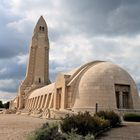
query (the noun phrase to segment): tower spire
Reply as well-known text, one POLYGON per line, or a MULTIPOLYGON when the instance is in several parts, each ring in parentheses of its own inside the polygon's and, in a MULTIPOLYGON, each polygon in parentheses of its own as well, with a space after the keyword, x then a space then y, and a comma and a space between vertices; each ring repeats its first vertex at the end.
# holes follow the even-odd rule
MULTIPOLYGON (((21 96, 26 96, 32 90, 46 85, 50 84, 49 75, 49 47, 48 30, 47 25, 43 17, 44 16, 41 16, 38 21, 34 29, 33 35, 32 38, 29 49, 29 59, 26 74, 25 80, 23 82, 20 87, 20 91, 19 91, 21 96)), ((21 109, 23 105, 22 101, 21 100, 20 107, 21 109)), ((22 97, 21 98, 22 100, 22 97)))
POLYGON ((41 86, 42 86, 46 85, 50 83, 49 76, 49 47, 48 30, 47 25, 43 17, 44 16, 41 16, 38 21, 34 29, 32 40, 30 48, 30 55, 27 73, 27 77, 32 77, 30 82, 34 85, 41 86), (32 75, 31 73, 32 70, 32 75))

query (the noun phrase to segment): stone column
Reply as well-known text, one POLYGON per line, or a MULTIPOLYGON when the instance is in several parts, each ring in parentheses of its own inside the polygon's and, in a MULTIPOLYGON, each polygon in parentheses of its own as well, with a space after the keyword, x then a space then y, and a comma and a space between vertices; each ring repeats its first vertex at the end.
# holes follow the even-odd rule
POLYGON ((27 99, 27 104, 26 109, 28 109, 29 105, 29 99, 27 99))
POLYGON ((47 94, 47 95, 44 107, 42 108, 46 109, 48 101, 49 94, 47 94))
POLYGON ((40 105, 42 101, 42 96, 40 96, 39 99, 37 109, 40 109, 40 105))
POLYGON ((33 102, 34 98, 31 99, 30 109, 32 109, 33 102))
POLYGON ((40 95, 39 97, 38 95, 36 105, 35 104, 35 109, 37 109, 39 100, 40 98, 39 99, 40 95))
POLYGON ((26 106, 27 110, 29 107, 30 101, 31 100, 27 99, 27 108, 26 106))
POLYGON ((119 93, 119 105, 120 109, 123 109, 123 92, 121 90, 119 93))
POLYGON ((25 109, 27 109, 28 101, 27 99, 25 106, 25 109))
POLYGON ((45 95, 43 95, 42 101, 40 107, 42 110, 44 102, 45 98, 45 95))
POLYGON ((39 95, 36 107, 36 109, 38 109, 40 100, 40 96, 39 95))
POLYGON ((54 96, 54 100, 53 107, 56 111, 57 108, 57 102, 56 104, 57 100, 57 89, 55 88, 54 96))
POLYGON ((33 109, 35 109, 37 100, 37 97, 35 97, 34 104, 33 105, 33 109))
POLYGON ((50 99, 48 106, 48 108, 51 108, 51 106, 53 99, 53 94, 52 92, 50 99))
POLYGON ((31 107, 32 99, 33 98, 29 99, 29 105, 28 109, 32 108, 31 107))
POLYGON ((31 107, 33 110, 35 99, 35 98, 33 98, 31 107))

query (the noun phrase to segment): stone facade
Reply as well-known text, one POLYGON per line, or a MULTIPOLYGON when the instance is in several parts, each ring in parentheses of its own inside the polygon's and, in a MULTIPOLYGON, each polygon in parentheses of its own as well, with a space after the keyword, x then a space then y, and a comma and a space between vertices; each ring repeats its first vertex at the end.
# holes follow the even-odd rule
POLYGON ((10 108, 17 108, 17 113, 26 114, 38 117, 53 118, 57 118, 64 115, 68 113, 75 113, 79 111, 89 111, 93 113, 95 112, 95 106, 98 105, 98 110, 113 110, 117 111, 122 110, 140 111, 140 101, 136 85, 134 81, 130 75, 124 70, 118 66, 109 62, 101 61, 93 61, 83 65, 67 73, 60 73, 56 78, 55 83, 51 83, 49 79, 49 49, 48 30, 47 25, 45 21, 42 16, 41 16, 34 30, 29 53, 29 61, 26 74, 25 80, 21 83, 18 94, 16 98, 10 102, 10 108))

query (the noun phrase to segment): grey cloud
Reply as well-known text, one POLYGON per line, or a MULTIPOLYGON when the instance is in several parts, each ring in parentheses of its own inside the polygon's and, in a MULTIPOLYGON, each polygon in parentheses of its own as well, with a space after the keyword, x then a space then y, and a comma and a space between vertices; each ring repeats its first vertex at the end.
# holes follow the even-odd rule
POLYGON ((1 62, 0 69, 5 68, 6 69, 5 73, 0 74, 0 79, 11 79, 9 78, 16 79, 23 79, 25 75, 26 65, 25 64, 19 65, 16 63, 9 60, 10 61, 5 63, 7 64, 4 64, 5 61, 4 60, 2 64, 1 62))
POLYGON ((139 17, 140 9, 140 3, 136 0, 132 1, 122 0, 112 1, 114 0, 85 0, 81 0, 73 1, 75 0, 67 1, 63 0, 63 3, 65 7, 65 15, 64 19, 68 21, 68 25, 72 27, 78 28, 80 33, 81 32, 85 33, 89 36, 98 35, 109 35, 114 36, 123 35, 127 35, 129 36, 139 34, 140 30, 140 15, 139 17))
POLYGON ((49 33, 48 31, 50 41, 52 42, 56 42, 62 39, 63 37, 64 39, 64 35, 65 37, 68 33, 68 29, 66 29, 58 27, 56 28, 55 26, 54 28, 50 27, 51 28, 47 27, 49 28, 49 33))
MULTIPOLYGON (((19 32, 16 28, 10 28, 6 25, 13 22, 18 22, 24 19, 26 14, 29 13, 29 16, 35 10, 40 12, 41 10, 46 13, 42 13, 47 20, 49 29, 49 33, 50 45, 55 44, 55 48, 50 48, 50 52, 54 57, 63 55, 64 59, 55 58, 54 60, 50 60, 50 76, 52 81, 55 81, 56 75, 60 72, 65 72, 70 70, 75 67, 77 67, 86 62, 93 59, 109 60, 120 65, 130 73, 134 77, 137 82, 138 88, 140 92, 140 82, 137 76, 140 70, 135 67, 139 62, 138 62, 136 57, 124 57, 123 55, 127 49, 128 46, 121 46, 113 41, 94 40, 94 37, 99 36, 107 36, 111 37, 122 36, 127 36, 131 37, 140 33, 140 15, 139 17, 140 9, 140 1, 136 0, 70 0, 72 1, 61 0, 54 4, 53 1, 48 0, 36 1, 32 2, 32 0, 25 0, 21 5, 20 9, 20 13, 16 15, 8 14, 6 10, 10 10, 10 5, 0 5, 0 59, 0 70, 6 67, 7 71, 0 75, 0 80, 8 79, 12 78, 15 83, 14 88, 6 85, 4 88, 0 88, 3 91, 16 92, 19 84, 19 81, 23 79, 25 75, 26 68, 26 64, 19 65, 17 61, 12 59, 17 56, 28 52, 29 41, 30 41, 33 29, 35 23, 28 20, 23 21, 20 28, 23 28, 23 32, 19 32), (82 44, 75 39, 79 35, 89 41, 90 46, 81 46, 82 44), (73 39, 73 44, 71 44, 65 39, 69 36, 72 41, 73 39), (53 23, 56 23, 56 26, 52 26, 53 23), (70 50, 65 50, 70 47, 70 50), (92 53, 87 52, 88 50, 92 53), (70 55, 73 54, 73 57, 70 55), (82 49, 85 47, 86 49, 82 49)), ((137 49, 136 47, 134 51, 139 52, 139 43, 137 49)), ((17 24, 17 28, 19 28, 21 24, 17 24)), ((10 2, 7 0, 8 4, 10 2)))
MULTIPOLYGON (((24 32, 19 32, 15 29, 8 27, 8 24, 13 22, 21 20, 22 18, 18 16, 13 16, 7 13, 9 11, 6 11, 7 7, 4 8, 1 4, 0 11, 0 58, 3 59, 9 59, 16 56, 20 54, 26 54, 27 52, 27 50, 29 38, 31 35, 32 28, 32 23, 28 21, 26 24, 26 30, 25 28, 24 32)), ((21 28, 23 28, 22 26, 21 28)))
POLYGON ((6 102, 14 98, 15 98, 15 97, 17 93, 10 92, 6 92, 0 91, 0 100, 4 101, 5 102, 6 102))
POLYGON ((12 81, 16 83, 14 85, 10 85, 3 87, 0 88, 2 90, 0 91, 7 92, 18 92, 19 81, 18 83, 16 79, 15 81, 12 81))
POLYGON ((24 35, 17 32, 11 31, 5 27, 1 27, 0 25, 0 31, 1 29, 0 36, 0 58, 11 58, 19 54, 23 54, 27 53, 27 39, 28 38, 24 37, 24 35))
POLYGON ((50 64, 50 70, 49 68, 50 74, 50 79, 53 83, 55 81, 56 77, 59 73, 62 73, 70 71, 70 70, 73 68, 69 66, 68 63, 63 62, 63 65, 61 62, 61 64, 55 61, 52 61, 51 59, 50 64))
POLYGON ((17 92, 18 87, 21 80, 23 80, 25 75, 26 65, 24 64, 18 64, 17 59, 2 59, 0 62, 0 71, 1 69, 0 76, 0 91, 9 92, 17 92))
POLYGON ((137 85, 139 93, 140 95, 140 81, 137 85))

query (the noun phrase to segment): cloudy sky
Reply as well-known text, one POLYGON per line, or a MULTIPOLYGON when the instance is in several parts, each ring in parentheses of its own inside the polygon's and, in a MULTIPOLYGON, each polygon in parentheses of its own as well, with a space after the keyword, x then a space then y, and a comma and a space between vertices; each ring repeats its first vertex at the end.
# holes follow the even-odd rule
POLYGON ((62 71, 67 71, 79 66, 89 61, 96 60, 106 60, 118 64, 130 73, 136 82, 137 86, 140 92, 140 20, 140 1, 136 0, 1 0, 0 3, 0 100, 6 101, 14 97, 17 91, 20 81, 24 79, 28 57, 28 48, 34 27, 40 15, 43 15, 46 20, 49 29, 50 51, 50 76, 52 81, 54 81, 56 74, 62 71))

